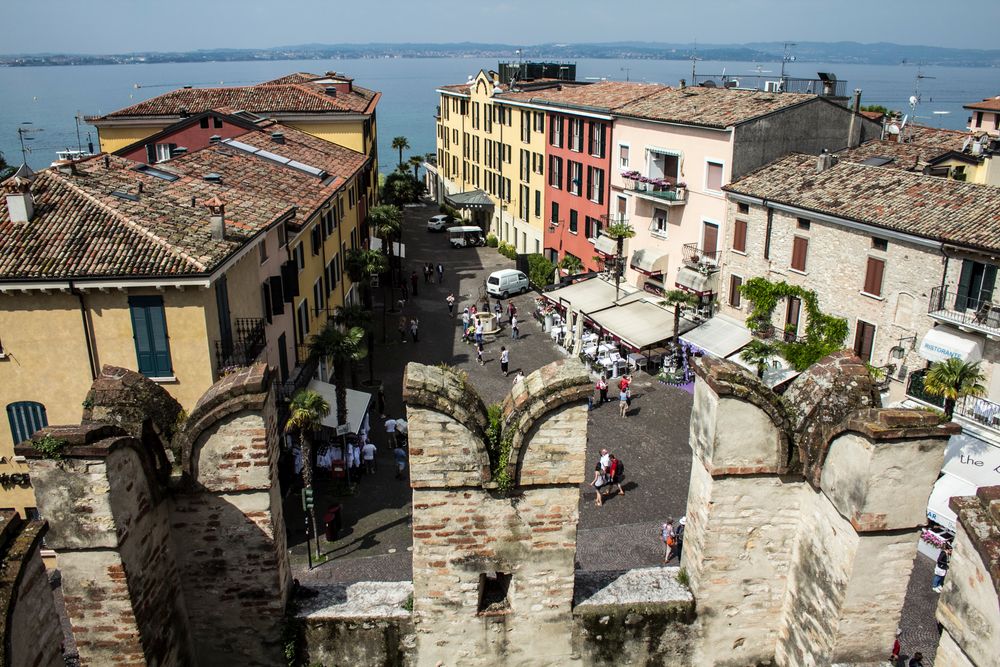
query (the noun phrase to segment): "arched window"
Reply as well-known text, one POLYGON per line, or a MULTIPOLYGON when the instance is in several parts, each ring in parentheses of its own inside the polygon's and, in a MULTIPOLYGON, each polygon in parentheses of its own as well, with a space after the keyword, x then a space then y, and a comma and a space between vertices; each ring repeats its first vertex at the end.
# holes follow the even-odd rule
POLYGON ((23 401, 7 404, 6 409, 13 439, 15 445, 30 439, 35 432, 48 425, 46 410, 43 404, 32 401, 23 401))

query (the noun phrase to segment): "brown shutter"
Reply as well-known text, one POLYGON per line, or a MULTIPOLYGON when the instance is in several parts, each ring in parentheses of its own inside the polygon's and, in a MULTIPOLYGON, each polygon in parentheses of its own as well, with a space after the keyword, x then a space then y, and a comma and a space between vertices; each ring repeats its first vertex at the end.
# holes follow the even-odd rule
POLYGON ((731 275, 730 284, 730 293, 729 304, 734 308, 739 308, 741 304, 741 294, 740 289, 743 282, 742 277, 731 275))
POLYGON ((800 271, 805 271, 808 249, 808 239, 801 237, 795 237, 793 243, 791 268, 800 271))
POLYGON ((747 224, 745 220, 735 219, 733 246, 734 250, 741 252, 746 252, 746 246, 747 224))
POLYGON ((881 296, 883 276, 885 263, 884 260, 870 257, 868 259, 864 288, 864 292, 876 296, 881 296))

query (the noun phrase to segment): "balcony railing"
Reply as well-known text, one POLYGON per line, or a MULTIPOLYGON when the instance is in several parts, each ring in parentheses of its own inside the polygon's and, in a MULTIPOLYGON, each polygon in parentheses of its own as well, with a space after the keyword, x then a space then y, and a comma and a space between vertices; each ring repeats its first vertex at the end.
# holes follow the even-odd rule
POLYGON ((682 261, 687 266, 705 272, 710 273, 718 270, 722 252, 720 250, 708 251, 700 249, 698 243, 689 243, 682 246, 682 261))
POLYGON ((648 182, 649 183, 634 179, 626 178, 625 181, 627 189, 643 196, 651 197, 665 202, 682 203, 686 203, 687 192, 686 188, 678 188, 674 186, 648 182))
POLYGON ((955 414, 1000 433, 1000 404, 983 398, 973 397, 965 397, 957 402, 955 408, 955 414))
POLYGON ((254 363, 266 347, 265 324, 263 319, 253 318, 237 318, 233 324, 232 340, 215 340, 216 361, 218 370, 231 367, 246 366, 254 363))
POLYGON ((924 378, 926 374, 926 369, 912 372, 909 376, 907 383, 906 395, 928 404, 943 409, 944 405, 944 398, 928 394, 924 388, 924 378))
POLYGON ((950 285, 933 287, 929 301, 928 314, 934 318, 957 326, 990 334, 1000 335, 1000 304, 981 298, 982 294, 972 295, 949 290, 950 285))
POLYGON ((718 74, 696 75, 693 80, 694 85, 706 85, 710 87, 752 89, 774 92, 804 93, 819 95, 827 97, 846 97, 847 81, 843 80, 830 79, 768 76, 756 73, 749 73, 744 75, 718 74))

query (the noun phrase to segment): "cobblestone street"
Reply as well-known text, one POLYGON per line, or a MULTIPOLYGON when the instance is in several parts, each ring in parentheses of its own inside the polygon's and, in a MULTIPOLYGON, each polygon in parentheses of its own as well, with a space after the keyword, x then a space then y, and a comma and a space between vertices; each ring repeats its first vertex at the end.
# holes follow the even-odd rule
MULTIPOLYGON (((664 555, 658 532, 663 521, 684 515, 691 461, 687 442, 692 395, 683 389, 663 384, 640 372, 634 377, 632 409, 624 420, 618 414, 617 389, 612 382, 609 403, 595 406, 589 414, 588 463, 580 493, 580 519, 577 543, 577 568, 586 571, 606 571, 661 565, 664 555), (607 447, 625 463, 624 496, 612 495, 596 508, 590 483, 600 447, 607 447)), ((477 363, 474 347, 463 342, 459 325, 462 309, 478 301, 487 274, 514 264, 491 248, 450 250, 446 235, 425 231, 426 219, 437 212, 433 206, 406 208, 403 240, 406 245, 405 273, 418 270, 417 294, 410 294, 402 312, 388 312, 383 303, 398 303, 398 289, 390 300, 376 289, 375 317, 377 333, 374 374, 384 383, 388 417, 402 417, 401 377, 406 364, 412 361, 428 364, 447 363, 465 371, 487 404, 502 400, 518 368, 526 374, 565 355, 533 317, 534 292, 512 298, 519 312, 520 340, 512 341, 507 323, 495 342, 486 344, 484 366, 477 363), (397 327, 400 317, 419 318, 419 341, 401 340, 397 327), (444 265, 444 282, 425 284, 420 268, 427 262, 444 265), (499 365, 500 346, 510 349, 510 377, 503 377, 499 365), (451 293, 456 297, 455 315, 449 316, 445 298, 451 293)), ((372 434, 378 449, 376 474, 362 478, 356 496, 333 499, 343 506, 344 531, 336 542, 321 541, 329 560, 309 571, 301 536, 292 552, 297 577, 305 584, 409 580, 411 576, 411 492, 406 482, 394 479, 392 455, 377 408, 373 403, 372 434)), ((937 596, 929 590, 930 561, 918 555, 902 624, 906 652, 922 651, 930 666, 938 635, 933 615, 937 596)), ((288 502, 289 525, 301 525, 301 509, 288 502)), ((326 508, 323 496, 316 507, 321 517, 326 508)), ((872 638, 890 648, 893 638, 872 638)))

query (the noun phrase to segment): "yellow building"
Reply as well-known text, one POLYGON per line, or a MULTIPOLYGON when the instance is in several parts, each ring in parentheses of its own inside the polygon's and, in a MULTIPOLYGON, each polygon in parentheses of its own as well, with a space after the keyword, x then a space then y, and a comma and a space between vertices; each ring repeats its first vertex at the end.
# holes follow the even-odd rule
POLYGON ((504 99, 510 88, 501 84, 494 74, 482 71, 467 84, 439 88, 440 107, 437 119, 437 170, 447 196, 479 190, 488 195, 494 206, 488 215, 489 229, 503 242, 513 244, 520 253, 542 252, 545 152, 544 111, 522 100, 504 99))
MULTIPOLYGON (((355 85, 352 78, 332 71, 325 74, 295 73, 273 80, 250 86, 211 88, 181 88, 102 116, 87 117, 87 121, 97 128, 102 152, 112 153, 143 140, 184 118, 214 109, 240 113, 249 117, 267 117, 338 145, 365 154, 371 161, 362 178, 361 194, 367 208, 377 203, 378 187, 377 125, 376 110, 381 94, 355 85)), ((220 128, 204 125, 204 129, 213 132, 220 128)))
POLYGON ((337 307, 356 298, 344 268, 345 251, 360 244, 359 178, 372 163, 365 155, 334 145, 303 132, 268 121, 252 131, 152 166, 104 155, 33 174, 24 169, 6 183, 5 206, 0 207, 0 402, 7 417, 0 421, 0 481, 0 506, 32 515, 34 504, 26 467, 13 458, 13 446, 45 425, 78 422, 90 383, 105 363, 137 370, 160 383, 187 409, 229 368, 265 358, 283 381, 295 379, 301 347, 337 307))

